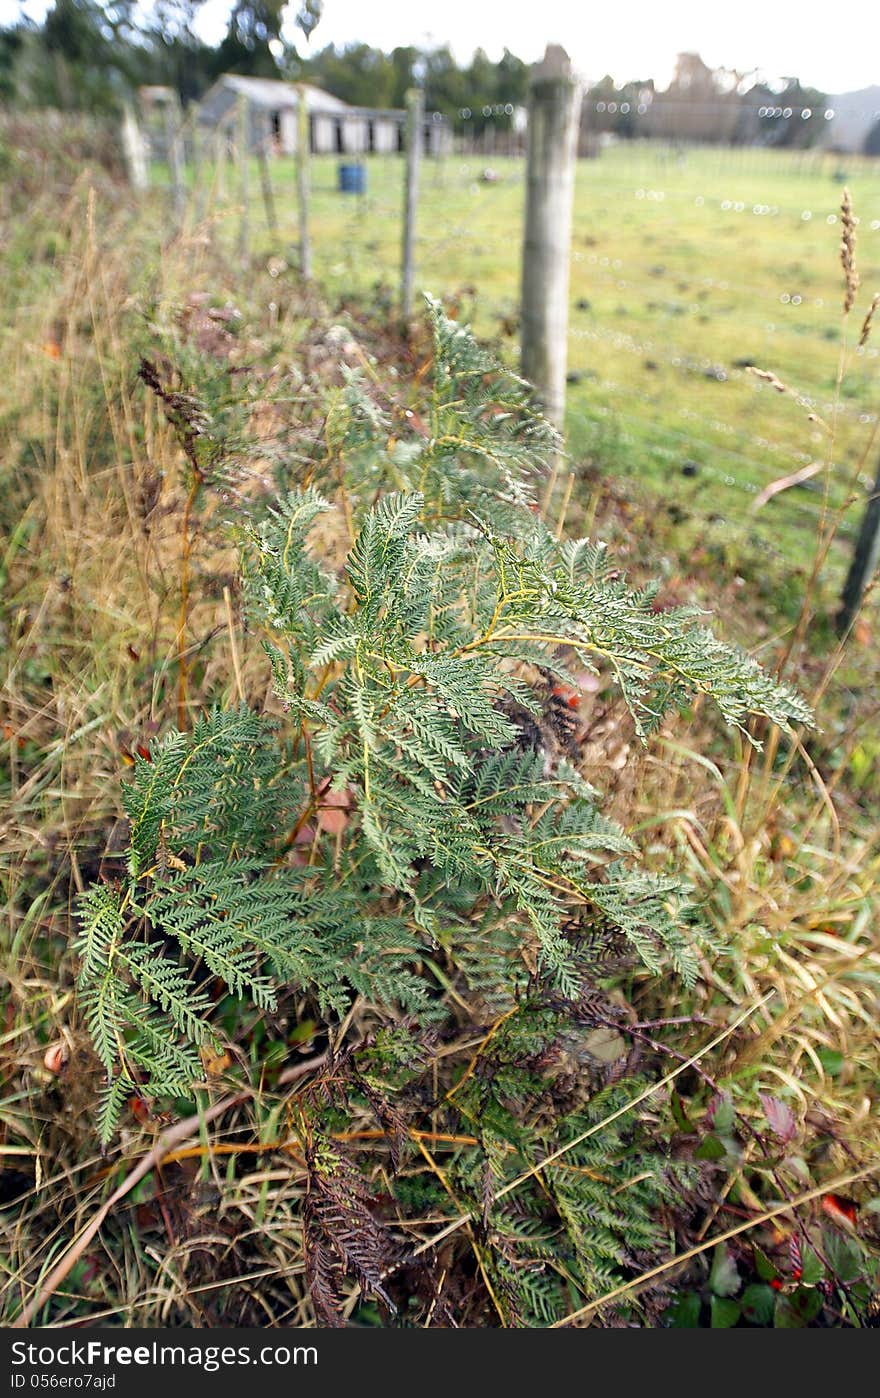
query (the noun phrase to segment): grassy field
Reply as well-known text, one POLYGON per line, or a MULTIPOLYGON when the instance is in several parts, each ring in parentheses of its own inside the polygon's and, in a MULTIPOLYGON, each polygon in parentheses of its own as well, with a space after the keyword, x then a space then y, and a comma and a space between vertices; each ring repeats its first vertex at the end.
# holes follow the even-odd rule
MULTIPOLYGON (((710 149, 677 152, 658 146, 621 144, 578 167, 571 272, 569 443, 575 459, 593 459, 622 478, 623 489, 663 493, 684 536, 737 548, 746 540, 764 555, 795 567, 811 552, 827 483, 832 504, 848 498, 853 477, 861 473, 860 492, 869 485, 870 443, 876 427, 876 346, 855 350, 863 310, 880 284, 880 187, 871 161, 827 155, 710 149), (843 339, 838 207, 847 182, 859 217, 858 248, 863 290, 843 339), (753 511, 755 498, 769 483, 814 461, 830 462, 832 468, 753 511), (771 370, 803 399, 783 398, 744 370, 749 363, 771 370), (829 426, 807 420, 812 411, 829 426)), ((458 158, 424 165, 417 242, 417 286, 459 305, 461 315, 514 359, 524 180, 521 160, 494 160, 495 182, 483 180, 485 162, 458 158)), ((402 160, 370 156, 365 197, 336 191, 336 158, 314 161, 312 222, 315 274, 333 304, 364 300, 394 308, 401 238, 402 160)), ((251 232, 255 248, 296 254, 295 174, 291 160, 271 165, 281 233, 275 240, 267 234, 256 169, 251 172, 251 232)), ((838 579, 856 518, 855 502, 829 560, 830 576, 838 579)))

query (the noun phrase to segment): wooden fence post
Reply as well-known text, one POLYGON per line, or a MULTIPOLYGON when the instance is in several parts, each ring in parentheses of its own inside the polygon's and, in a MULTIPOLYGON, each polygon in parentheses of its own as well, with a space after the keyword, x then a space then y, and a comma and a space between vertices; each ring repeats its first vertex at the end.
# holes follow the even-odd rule
POLYGON ((864 511, 851 562, 842 594, 841 606, 836 619, 837 632, 840 636, 846 633, 859 611, 864 593, 880 561, 880 465, 878 465, 875 481, 864 511))
POLYGON ((521 333, 521 368, 523 376, 534 385, 546 416, 561 429, 564 421, 567 353, 570 243, 581 88, 572 74, 571 63, 564 49, 557 45, 548 45, 543 61, 532 68, 529 93, 525 225, 522 270, 521 333))
POLYGON ((307 99, 304 89, 301 85, 298 92, 297 119, 296 165, 297 176, 300 265, 301 277, 306 281, 311 280, 312 272, 311 248, 309 228, 309 183, 310 127, 307 99))
POLYGON ((434 183, 438 186, 445 186, 446 162, 446 135, 447 129, 445 123, 439 123, 433 134, 434 142, 431 153, 434 159, 434 183))
POLYGON ((222 206, 226 198, 226 167, 228 156, 228 134, 225 127, 222 123, 216 128, 212 141, 214 198, 222 206))
POLYGON ((133 190, 138 193, 145 191, 149 186, 149 169, 144 138, 134 110, 130 104, 126 103, 123 112, 122 143, 129 181, 133 190))
POLYGON ((165 102, 165 129, 166 151, 171 180, 173 205, 175 217, 178 223, 182 222, 186 206, 185 166, 182 134, 183 116, 180 104, 176 97, 165 102))
POLYGON ((192 186, 195 209, 195 216, 198 222, 204 217, 205 211, 204 165, 202 139, 195 104, 191 108, 187 121, 189 127, 190 149, 190 163, 192 170, 192 186))
POLYGON ((257 151, 262 195, 268 228, 274 237, 277 233, 277 220, 270 172, 268 152, 272 137, 271 117, 267 114, 265 120, 264 129, 257 143, 257 151))
POLYGON ((417 206, 420 163, 424 138, 424 96, 421 87, 416 87, 407 91, 406 102, 407 111, 405 134, 406 165, 405 170, 404 215, 402 250, 401 295, 401 309, 404 320, 408 321, 413 314, 415 229, 417 206))
POLYGON ((241 212, 239 228, 239 257, 242 264, 247 263, 249 250, 249 172, 250 150, 250 105, 246 96, 241 93, 237 99, 237 158, 239 170, 239 197, 241 205, 241 212))

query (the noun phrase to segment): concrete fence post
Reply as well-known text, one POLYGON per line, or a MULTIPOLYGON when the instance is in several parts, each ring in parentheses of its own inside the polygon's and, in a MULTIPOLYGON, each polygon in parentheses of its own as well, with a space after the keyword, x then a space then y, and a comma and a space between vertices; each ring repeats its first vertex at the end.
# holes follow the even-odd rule
POLYGON ((570 249, 578 128, 582 92, 564 48, 549 44, 543 60, 531 69, 527 139, 526 204, 522 270, 521 326, 521 368, 523 376, 534 385, 546 416, 560 429, 564 420, 567 353, 570 249))
POLYGON ((239 196, 241 208, 238 245, 239 259, 243 265, 247 263, 249 252, 249 178, 251 123, 250 104, 246 96, 240 94, 237 100, 237 130, 236 149, 239 179, 239 196))
POLYGON ((213 170, 214 196, 218 204, 222 206, 226 199, 226 168, 228 157, 228 146, 229 136, 224 124, 220 123, 215 131, 212 140, 213 170))
POLYGON ((122 141, 125 160, 130 184, 135 193, 144 192, 149 186, 149 169, 145 141, 138 121, 133 108, 127 102, 123 111, 122 141))
POLYGON ((183 137, 183 113, 179 102, 176 97, 165 104, 165 133, 168 163, 171 182, 174 213, 178 224, 182 223, 186 209, 187 198, 185 172, 185 157, 183 137))
POLYGON ((263 131, 258 142, 258 160, 262 195, 267 225, 273 236, 277 234, 278 226, 270 171, 269 156, 272 140, 271 118, 266 115, 263 125, 263 131))
POLYGON ((205 213, 206 198, 204 184, 204 157, 202 135, 195 106, 190 109, 187 119, 189 142, 190 163, 192 171, 192 179, 191 183, 196 221, 201 221, 205 213))

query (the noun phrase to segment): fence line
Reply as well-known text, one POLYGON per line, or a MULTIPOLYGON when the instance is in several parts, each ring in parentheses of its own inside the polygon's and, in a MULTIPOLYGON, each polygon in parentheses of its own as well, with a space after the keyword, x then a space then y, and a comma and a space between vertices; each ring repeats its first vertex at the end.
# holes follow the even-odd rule
MULTIPOLYGON (((570 339, 586 338, 637 354, 647 354, 684 372, 700 373, 702 363, 671 351, 669 343, 640 342, 605 325, 568 327, 568 276, 572 264, 587 261, 596 267, 590 274, 597 288, 613 284, 635 297, 651 285, 646 277, 619 277, 623 262, 569 247, 569 225, 574 166, 573 142, 569 138, 535 142, 536 155, 529 170, 522 264, 523 375, 536 383, 549 416, 562 425, 564 413, 566 347, 570 339), (543 366, 526 348, 536 323, 550 354, 543 366), (570 164, 560 178, 559 153, 564 150, 570 164)), ((241 97, 213 136, 202 136, 192 111, 186 117, 170 102, 163 110, 157 143, 168 169, 169 190, 176 221, 181 222, 188 207, 198 220, 227 206, 231 194, 238 221, 237 251, 244 265, 253 254, 252 198, 262 199, 266 226, 273 243, 285 236, 272 182, 273 132, 267 116, 241 97), (250 185, 250 160, 256 160, 259 187, 250 185), (237 172, 230 190, 230 163, 237 172)), ((707 183, 705 196, 682 187, 692 146, 630 141, 627 162, 616 168, 633 171, 633 197, 651 205, 665 230, 680 218, 685 205, 706 206, 706 214, 763 216, 835 223, 839 216, 815 205, 815 190, 804 201, 814 206, 802 209, 792 186, 779 191, 780 205, 753 204, 747 198, 720 199, 716 184, 707 183), (648 188, 644 176, 637 188, 642 156, 653 161, 667 187, 648 188)), ((414 136, 423 126, 415 97, 409 109, 410 133, 406 146, 399 297, 405 316, 411 315, 420 260, 416 224, 419 202, 418 166, 423 144, 414 136)), ((736 486, 753 499, 761 486, 735 476, 736 461, 758 480, 772 464, 765 455, 779 452, 799 460, 779 444, 748 433, 741 441, 756 450, 753 458, 695 432, 672 433, 664 427, 664 434, 707 454, 714 452, 730 457, 731 468, 698 462, 700 474, 725 487, 736 486)), ((839 621, 843 630, 876 567, 880 546, 880 472, 861 529, 839 621)), ((312 276, 308 113, 303 100, 299 102, 296 183, 301 275, 312 276)), ((144 137, 133 111, 123 115, 122 138, 131 185, 139 195, 150 186, 144 137)), ((750 147, 715 150, 719 169, 731 172, 731 181, 741 181, 745 162, 756 178, 770 170, 778 152, 750 147)), ((714 285, 732 295, 748 292, 748 308, 804 299, 805 309, 827 305, 827 298, 775 293, 756 285, 748 288, 734 277, 730 284, 699 277, 698 286, 714 285)), ((824 150, 792 154, 786 169, 797 176, 836 175, 835 157, 824 150)), ((774 506, 805 521, 819 516, 812 502, 799 495, 774 506)), ((474 232, 474 255, 489 248, 508 249, 511 237, 474 232)), ((869 422, 872 415, 845 401, 834 406, 839 420, 869 422)), ((449 230, 444 246, 461 254, 469 245, 467 227, 449 230)), ((595 379, 604 394, 633 393, 608 378, 595 379)), ((865 217, 860 236, 870 238, 880 229, 880 218, 865 217)), ((464 176, 489 184, 499 177, 489 167, 464 176)), ((623 406, 609 410, 620 423, 640 421, 623 406)), ((849 472, 843 460, 831 464, 831 476, 841 483, 849 472)), ((842 522, 841 534, 854 535, 856 522, 850 517, 842 522)), ((495 147, 494 156, 516 154, 513 144, 495 147)), ((873 168, 873 162, 855 156, 848 164, 873 168)), ((437 179, 449 180, 437 158, 437 179)), ((805 394, 801 400, 809 406, 823 406, 805 394)), ((386 199, 384 215, 398 218, 386 199)), ((731 184, 730 193, 743 195, 741 184, 731 184)), ((879 350, 872 346, 860 352, 875 357, 879 350)), ((691 414, 698 426, 706 420, 698 413, 691 414)), ((370 170, 379 153, 370 152, 370 170)), ((541 121, 532 117, 533 134, 541 121)), ((570 128, 578 119, 569 113, 570 128)), ((568 96, 577 86, 569 81, 568 96)), ((663 457, 659 445, 652 455, 663 457)))

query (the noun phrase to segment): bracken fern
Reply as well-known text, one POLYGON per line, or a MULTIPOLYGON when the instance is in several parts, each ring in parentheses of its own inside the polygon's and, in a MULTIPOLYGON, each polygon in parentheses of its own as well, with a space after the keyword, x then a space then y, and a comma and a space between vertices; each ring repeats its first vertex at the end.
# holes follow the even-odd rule
MULTIPOLYGON (((784 727, 811 721, 802 699, 705 627, 694 608, 654 611, 655 588, 630 588, 598 542, 556 539, 542 521, 533 497, 558 440, 530 403, 527 385, 500 369, 466 332, 430 302, 434 367, 422 413, 394 420, 363 380, 351 374, 328 415, 327 438, 334 450, 307 486, 286 491, 269 512, 239 525, 247 615, 262 636, 286 718, 281 724, 243 708, 202 714, 189 732, 169 731, 136 765, 123 799, 132 826, 126 874, 87 891, 81 904, 81 1005, 108 1079, 100 1130, 108 1138, 127 1094, 184 1096, 202 1072, 200 1052, 220 1035, 212 1009, 220 991, 270 1011, 281 989, 308 993, 324 1016, 343 1016, 353 995, 425 1025, 445 1014, 432 967, 438 951, 497 1006, 512 1006, 537 987, 571 1005, 589 989, 594 964, 583 948, 605 939, 623 943, 653 971, 668 964, 692 980, 703 933, 686 883, 647 871, 626 832, 606 817, 565 743, 546 740, 550 686, 600 667, 619 685, 642 741, 695 694, 712 698, 726 721, 747 733, 756 714, 784 727), (327 541, 348 537, 344 567, 332 566, 327 541)), ((531 1301, 516 1300, 504 1245, 496 1251, 497 1288, 512 1312, 550 1315, 554 1304, 538 1281, 531 1301)), ((620 1259, 622 1243, 607 1219, 593 1214, 589 1266, 598 1285, 604 1256, 620 1259)), ((553 1188, 560 1216, 584 1219, 585 1198, 571 1199, 561 1178, 553 1188)), ((539 1255, 527 1212, 508 1225, 539 1255)), ((567 1266, 580 1276, 588 1266, 575 1246, 567 1266)))

